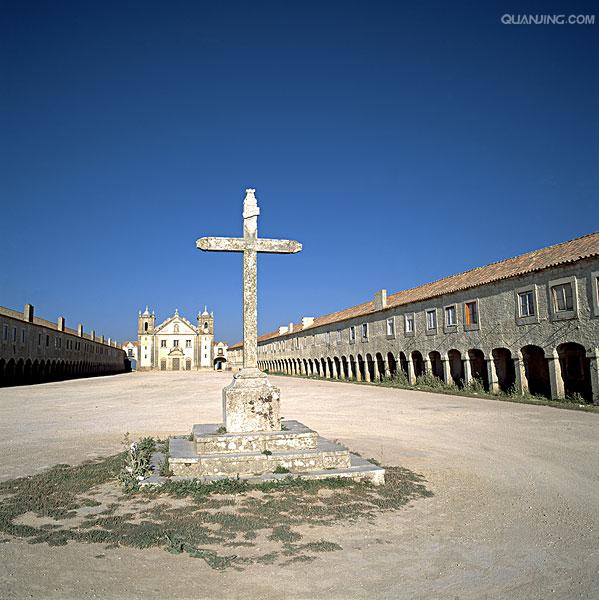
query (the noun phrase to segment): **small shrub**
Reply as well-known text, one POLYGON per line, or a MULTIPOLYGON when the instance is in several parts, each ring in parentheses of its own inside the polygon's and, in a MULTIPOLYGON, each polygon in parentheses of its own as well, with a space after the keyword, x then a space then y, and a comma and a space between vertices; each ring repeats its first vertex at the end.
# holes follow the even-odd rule
POLYGON ((223 434, 227 433, 226 427, 225 426, 221 426, 217 428, 216 433, 219 434, 223 434))
POLYGON ((262 451, 262 454, 266 456, 270 456, 272 455, 272 451, 266 449, 262 451))
POLYGON ((280 465, 276 465, 278 466, 274 469, 273 473, 278 474, 285 474, 290 473, 289 469, 286 468, 280 465))

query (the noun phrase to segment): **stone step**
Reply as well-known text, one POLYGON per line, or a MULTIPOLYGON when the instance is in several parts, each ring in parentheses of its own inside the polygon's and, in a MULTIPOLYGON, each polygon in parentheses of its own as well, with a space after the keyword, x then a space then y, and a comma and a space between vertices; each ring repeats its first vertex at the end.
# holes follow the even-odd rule
POLYGON ((192 432, 197 454, 235 453, 244 452, 263 452, 264 450, 277 451, 311 449, 315 449, 317 445, 317 433, 296 420, 286 420, 281 423, 286 428, 278 431, 237 433, 217 433, 222 424, 197 424, 193 426, 192 432))
MULTIPOLYGON (((368 481, 375 485, 384 484, 385 469, 374 464, 354 454, 350 454, 350 466, 342 469, 328 469, 308 471, 303 471, 287 474, 277 474, 270 472, 266 472, 260 475, 241 475, 238 477, 251 483, 261 483, 282 480, 288 477, 307 479, 321 479, 337 477, 350 478, 357 481, 368 481)), ((157 474, 164 456, 162 454, 159 460, 157 453, 153 459, 153 465, 154 474, 142 481, 139 485, 146 486, 162 485, 168 481, 181 481, 200 480, 205 483, 227 479, 231 477, 222 475, 196 477, 192 476, 176 476, 169 478, 163 477, 157 474)))
POLYGON ((348 469, 351 464, 349 450, 340 444, 318 437, 316 448, 275 451, 268 455, 258 452, 243 452, 196 454, 194 443, 184 439, 172 438, 169 445, 169 465, 175 476, 203 477, 208 476, 222 476, 233 477, 245 475, 259 476, 268 472, 272 473, 278 467, 286 468, 292 473, 307 472, 332 469, 348 469))

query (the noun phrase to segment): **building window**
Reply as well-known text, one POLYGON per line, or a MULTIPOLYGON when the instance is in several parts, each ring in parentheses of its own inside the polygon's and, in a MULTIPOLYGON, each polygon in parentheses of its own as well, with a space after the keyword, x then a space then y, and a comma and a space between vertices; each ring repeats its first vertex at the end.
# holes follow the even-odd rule
POLYGON ((4 324, 3 333, 3 337, 4 341, 7 341, 8 339, 8 329, 9 329, 7 324, 4 324))
POLYGON ((191 341, 192 340, 188 339, 186 341, 186 348, 191 348, 191 341))
POLYGON ((176 324, 174 326, 174 333, 179 333, 179 326, 180 325, 176 324))
POLYGON ((17 338, 17 329, 15 326, 13 329, 13 342, 16 342, 17 338))
POLYGON ((478 325, 478 312, 477 301, 473 301, 465 303, 465 325, 478 325))
POLYGON ((519 316, 522 317, 529 317, 535 315, 534 294, 532 290, 527 290, 518 294, 519 316))
POLYGON ((173 341, 173 347, 178 347, 179 345, 179 341, 180 340, 176 339, 174 340, 173 341))
POLYGON ((405 333, 408 334, 413 334, 415 329, 414 326, 414 313, 410 313, 405 315, 405 333))
POLYGON ((457 325, 457 313, 455 304, 445 308, 445 323, 446 327, 451 327, 457 325))
POLYGON ((337 340, 336 338, 337 344, 341 344, 342 340, 342 330, 340 329, 338 330, 337 331, 337 340))
POLYGON ((129 357, 133 357, 133 351, 132 349, 128 349, 127 353, 129 357))
POLYGON ((553 302, 555 312, 573 311, 574 307, 572 286, 571 283, 563 283, 565 284, 556 285, 551 288, 552 292, 553 302))
POLYGON ((362 336, 362 341, 367 341, 368 339, 368 325, 367 323, 363 323, 361 328, 362 336))
POLYGON ((38 335, 38 345, 41 345, 42 335, 40 332, 38 335))
POLYGON ((144 324, 144 331, 146 331, 147 333, 148 329, 148 324, 146 321, 144 324))
POLYGON ((165 340, 161 340, 161 344, 160 342, 161 347, 167 347, 167 341, 165 340))
POLYGON ((332 332, 328 331, 326 333, 326 345, 329 346, 331 345, 331 333, 332 332))
POLYGON ((386 335, 389 337, 394 337, 395 335, 395 322, 393 317, 389 318, 387 318, 386 323, 386 335))
POLYGON ((350 343, 356 342, 355 341, 356 337, 355 326, 350 326, 349 331, 349 339, 350 343))
POLYGON ((25 342, 25 338, 26 336, 25 331, 26 330, 22 329, 22 334, 21 338, 22 340, 22 344, 26 343, 25 342))
POLYGON ((435 309, 431 309, 426 311, 426 326, 428 331, 432 331, 436 330, 437 325, 436 318, 436 311, 435 309))

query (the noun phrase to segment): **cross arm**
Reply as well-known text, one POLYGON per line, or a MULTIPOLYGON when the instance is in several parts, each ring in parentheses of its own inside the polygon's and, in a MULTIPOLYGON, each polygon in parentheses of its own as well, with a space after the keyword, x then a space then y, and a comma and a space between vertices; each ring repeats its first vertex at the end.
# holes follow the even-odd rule
POLYGON ((272 253, 296 253, 302 251, 302 244, 294 240, 259 238, 237 238, 215 237, 205 237, 197 240, 196 245, 197 248, 205 251, 218 251, 241 252, 245 250, 253 250, 257 252, 272 253))
POLYGON ((246 249, 246 241, 242 238, 211 237, 206 237, 196 240, 196 248, 206 251, 219 251, 242 252, 246 249))

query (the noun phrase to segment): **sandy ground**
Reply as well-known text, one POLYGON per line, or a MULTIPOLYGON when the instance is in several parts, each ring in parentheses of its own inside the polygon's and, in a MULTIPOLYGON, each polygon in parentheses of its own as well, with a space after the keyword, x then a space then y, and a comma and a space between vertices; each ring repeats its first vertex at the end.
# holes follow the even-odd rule
MULTIPOLYGON (((333 537, 344 550, 321 555, 316 562, 283 567, 254 565, 242 572, 211 570, 203 561, 158 550, 104 549, 102 545, 69 543, 66 547, 54 547, 17 540, 0 544, 0 598, 357 598, 421 599, 554 598, 599 598, 599 415, 550 408, 339 383, 272 377, 282 392, 282 415, 301 421, 365 456, 373 456, 385 464, 401 465, 424 475, 435 497, 418 500, 404 510, 380 516, 374 523, 337 527, 333 537)), ((38 472, 58 462, 75 462, 120 451, 123 434, 164 436, 189 432, 193 422, 220 422, 220 393, 231 376, 225 373, 132 374, 0 390, 0 479, 38 472)))

